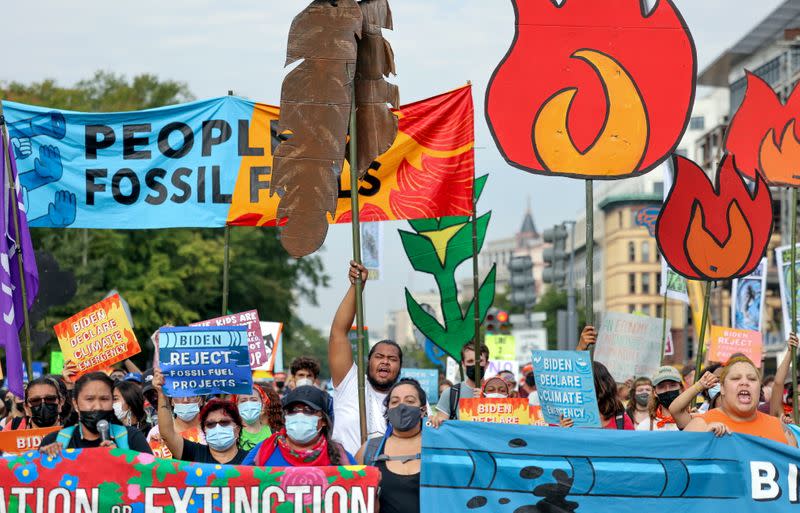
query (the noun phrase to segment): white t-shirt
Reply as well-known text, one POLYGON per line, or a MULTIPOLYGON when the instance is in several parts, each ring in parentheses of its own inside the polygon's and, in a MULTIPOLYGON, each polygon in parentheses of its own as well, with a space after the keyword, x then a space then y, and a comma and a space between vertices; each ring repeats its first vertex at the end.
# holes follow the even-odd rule
MULTIPOLYGON (((361 447, 360 421, 358 397, 357 367, 354 363, 342 381, 334 389, 333 397, 334 403, 334 424, 333 439, 340 442, 348 453, 354 455, 361 447)), ((365 386, 365 397, 368 438, 384 435, 387 424, 384 415, 385 411, 384 402, 387 394, 378 392, 366 381, 365 386)))
POLYGON ((651 431, 651 421, 652 423, 652 431, 679 431, 677 424, 673 423, 666 423, 663 427, 659 428, 655 420, 645 419, 636 426, 636 430, 641 431, 651 431))

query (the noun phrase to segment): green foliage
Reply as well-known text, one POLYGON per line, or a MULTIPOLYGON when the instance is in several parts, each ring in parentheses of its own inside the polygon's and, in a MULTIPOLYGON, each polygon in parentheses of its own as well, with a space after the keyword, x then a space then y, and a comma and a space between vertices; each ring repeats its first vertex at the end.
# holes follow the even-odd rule
MULTIPOLYGON (((129 302, 136 327, 136 334, 145 353, 152 352, 148 337, 163 324, 182 325, 221 315, 222 278, 224 255, 224 235, 222 229, 115 230, 32 229, 35 251, 46 251, 53 254, 62 269, 75 273, 78 294, 67 304, 51 308, 35 328, 52 334, 53 325, 100 300, 112 289, 116 289, 129 302)), ((275 228, 232 227, 230 242, 230 275, 229 312, 257 309, 263 320, 284 322, 284 346, 291 355, 295 329, 301 333, 300 341, 305 344, 312 334, 292 313, 302 297, 316 304, 316 287, 328 286, 328 279, 318 256, 296 260, 291 258, 280 245, 275 228)), ((98 71, 91 79, 82 81, 69 88, 61 87, 51 80, 27 85, 14 82, 0 85, 0 97, 20 102, 79 111, 115 111, 151 108, 183 102, 194 99, 186 85, 179 82, 159 80, 156 76, 144 74, 129 80, 122 76, 98 71)), ((57 348, 54 334, 48 346, 34 356, 40 358, 57 348)), ((137 358, 142 365, 147 354, 137 358)))
POLYGON ((328 349, 328 342, 327 335, 323 335, 320 331, 313 327, 300 324, 293 332, 293 339, 291 344, 285 345, 283 349, 284 367, 287 373, 289 372, 289 367, 293 359, 300 356, 308 356, 316 358, 319 361, 321 370, 320 375, 321 380, 328 379, 330 375, 327 353, 328 349))
MULTIPOLYGON (((533 310, 535 312, 543 312, 547 314, 547 318, 544 322, 544 326, 547 331, 547 339, 550 345, 549 349, 556 349, 558 337, 557 332, 557 312, 560 310, 567 310, 567 295, 565 291, 559 290, 551 287, 539 299, 533 310)), ((578 330, 581 330, 585 323, 584 309, 577 305, 578 315, 578 330)), ((574 347, 579 337, 579 332, 571 335, 572 338, 568 341, 570 347, 574 347)))

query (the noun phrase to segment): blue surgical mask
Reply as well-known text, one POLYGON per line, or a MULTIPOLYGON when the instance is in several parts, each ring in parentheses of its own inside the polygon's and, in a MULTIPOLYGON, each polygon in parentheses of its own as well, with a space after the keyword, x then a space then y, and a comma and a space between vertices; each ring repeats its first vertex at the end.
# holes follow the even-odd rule
POLYGON ((198 403, 179 403, 175 404, 173 410, 176 416, 181 420, 185 422, 189 422, 195 418, 199 415, 200 408, 198 403))
POLYGON ((716 396, 720 393, 720 386, 721 385, 717 384, 708 389, 708 394, 710 399, 713 401, 716 396))
POLYGON ((305 444, 313 440, 320 431, 317 427, 319 417, 313 415, 309 415, 301 413, 294 413, 296 414, 287 415, 285 419, 285 424, 287 435, 293 440, 301 444, 305 444))
POLYGON ((239 412, 245 422, 249 425, 255 424, 260 417, 262 408, 262 407, 260 402, 249 401, 244 403, 239 403, 238 408, 239 412))
POLYGON ((205 437, 207 443, 210 448, 219 451, 223 451, 229 449, 236 441, 234 433, 234 427, 232 426, 225 427, 218 425, 212 429, 206 431, 205 437))

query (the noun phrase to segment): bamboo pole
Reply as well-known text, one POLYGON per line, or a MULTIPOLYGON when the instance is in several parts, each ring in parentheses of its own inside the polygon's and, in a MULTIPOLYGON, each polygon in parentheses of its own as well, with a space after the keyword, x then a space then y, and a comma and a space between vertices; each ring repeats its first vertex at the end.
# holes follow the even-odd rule
MULTIPOLYGON (((594 233, 594 222, 593 215, 594 211, 593 190, 593 180, 586 180, 586 255, 585 300, 585 313, 586 325, 594 325, 593 298, 593 265, 594 243, 593 239, 594 233)), ((591 357, 593 360, 595 346, 593 344, 590 348, 591 357)))
POLYGON ((33 380, 33 365, 30 323, 29 319, 27 289, 23 261, 23 251, 22 247, 18 197, 10 159, 10 142, 1 103, 0 104, 0 127, 2 127, 2 144, 6 170, 9 184, 7 200, 11 202, 12 208, 12 217, 15 234, 15 243, 22 298, 23 322, 23 327, 25 346, 25 361, 29 380, 33 380))
POLYGON ((709 307, 712 284, 709 280, 706 284, 706 288, 703 306, 702 322, 699 335, 695 369, 695 383, 699 381, 701 374, 704 352, 705 333, 708 320, 709 307))
MULTIPOLYGON (((226 224, 224 228, 224 254, 223 273, 222 302, 221 315, 223 316, 227 315, 228 310, 229 290, 229 277, 230 255, 230 226, 226 224)), ((228 96, 232 96, 234 94, 233 90, 228 90, 228 96)))
POLYGON ((661 365, 665 364, 664 363, 666 346, 667 332, 667 318, 668 298, 666 290, 665 291, 663 302, 662 317, 663 315, 662 324, 662 332, 661 351, 660 355, 661 361, 661 365))
MULTIPOLYGON (((349 154, 350 172, 351 204, 352 216, 351 216, 353 260, 360 265, 361 261, 359 208, 358 187, 357 123, 356 108, 355 77, 353 77, 352 100, 351 99, 349 154)), ((360 427, 362 444, 367 438, 367 427, 365 389, 365 375, 366 369, 364 363, 365 354, 364 339, 364 323, 363 286, 360 271, 355 281, 356 293, 356 326, 358 386, 358 399, 360 419, 360 427)))
MULTIPOLYGON (((797 287, 796 270, 797 251, 796 244, 797 222, 797 188, 791 188, 790 213, 790 227, 791 231, 790 236, 790 260, 791 264, 790 281, 790 289, 791 297, 790 304, 791 332, 796 332, 797 322, 797 287)), ((798 424, 799 412, 797 404, 798 398, 798 381, 797 358, 797 349, 791 346, 791 372, 793 391, 793 406, 792 417, 794 424, 798 424)))
MULTIPOLYGON (((477 228, 477 198, 473 189, 472 202, 472 223, 473 277, 473 283, 474 327, 475 332, 474 337, 475 371, 476 382, 475 385, 479 387, 481 382, 481 369, 480 365, 481 361, 480 355, 481 341, 480 327, 481 323, 480 315, 479 294, 479 278, 477 228)), ((475 182, 475 177, 473 173, 473 185, 475 182)))

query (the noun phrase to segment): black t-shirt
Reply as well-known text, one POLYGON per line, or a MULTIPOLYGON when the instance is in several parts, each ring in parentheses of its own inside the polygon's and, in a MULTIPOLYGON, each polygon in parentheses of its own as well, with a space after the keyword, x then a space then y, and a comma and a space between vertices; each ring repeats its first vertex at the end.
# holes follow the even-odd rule
MULTIPOLYGON (((215 460, 208 446, 184 439, 183 450, 180 460, 198 463, 219 464, 224 464, 215 460)), ((238 448, 237 453, 231 461, 223 463, 229 465, 240 465, 249 452, 238 448)))
MULTIPOLYGON (((128 449, 138 452, 152 454, 152 451, 144 435, 136 427, 127 427, 128 435, 128 449)), ((81 426, 76 426, 74 430, 69 443, 66 448, 80 449, 89 448, 95 448, 100 446, 101 442, 99 438, 95 440, 86 440, 81 438, 81 426)), ((57 441, 57 431, 47 435, 42 439, 41 446, 45 446, 57 441)))

